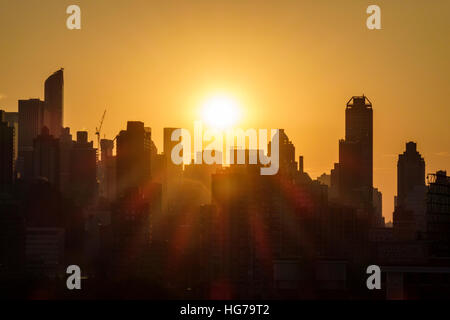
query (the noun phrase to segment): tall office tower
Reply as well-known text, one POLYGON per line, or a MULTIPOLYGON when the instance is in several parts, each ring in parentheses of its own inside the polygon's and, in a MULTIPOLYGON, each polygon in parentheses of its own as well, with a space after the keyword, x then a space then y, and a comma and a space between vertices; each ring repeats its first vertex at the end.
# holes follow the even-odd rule
MULTIPOLYGON (((295 176, 298 164, 295 160, 295 147, 288 137, 283 129, 279 129, 278 133, 279 143, 279 172, 285 175, 295 176)), ((268 147, 268 153, 270 156, 271 144, 273 142, 269 142, 268 147)))
POLYGON ((14 127, 14 164, 17 160, 18 156, 18 143, 19 123, 19 113, 17 112, 5 112, 4 115, 4 121, 7 122, 10 127, 14 127))
POLYGON ((59 140, 50 135, 48 128, 44 126, 42 129, 42 133, 34 140, 33 153, 33 178, 45 178, 51 185, 57 189, 59 189, 60 173, 59 164, 60 160, 59 155, 59 140))
POLYGON ((89 204, 96 199, 97 191, 97 174, 96 170, 97 158, 97 150, 93 148, 93 141, 88 142, 88 131, 77 131, 77 140, 73 144, 71 155, 70 184, 70 187, 72 191, 72 197, 78 204, 83 205, 89 204))
POLYGON ((419 234, 424 234, 426 231, 426 199, 425 172, 425 161, 417 150, 416 142, 408 142, 404 153, 399 155, 397 166, 397 194, 395 204, 395 209, 393 217, 394 222, 394 226, 398 230, 402 230, 401 234, 403 238, 407 237, 414 238, 419 234))
POLYGON ((49 133, 58 139, 61 134, 63 127, 64 101, 64 84, 63 73, 64 69, 60 69, 47 78, 45 82, 45 106, 48 113, 48 118, 46 118, 45 122, 51 132, 49 133))
POLYGON ((122 130, 117 137, 117 166, 116 170, 117 176, 117 196, 119 197, 124 195, 128 190, 135 189, 142 189, 150 182, 151 176, 151 132, 149 128, 145 128, 143 122, 135 121, 128 121, 127 126, 127 130, 122 130))
POLYGON ((11 186, 13 182, 13 172, 14 164, 13 166, 14 152, 14 128, 9 126, 7 122, 4 121, 4 111, 0 109, 0 191, 7 191, 11 186))
POLYGON ((417 150, 417 145, 413 142, 406 142, 406 151, 402 154, 399 155, 397 166, 397 201, 396 206, 403 206, 409 193, 413 191, 416 186, 423 187, 425 186, 425 162, 422 156, 417 150))
POLYGON ((32 164, 33 142, 36 137, 40 134, 44 124, 45 110, 45 106, 44 102, 38 99, 31 99, 27 100, 18 100, 19 120, 19 128, 18 145, 19 143, 17 170, 21 178, 31 178, 33 170, 32 164))
POLYGON ((364 96, 354 96, 348 102, 346 108, 346 129, 345 140, 340 140, 339 145, 339 194, 344 203, 365 209, 372 209, 373 181, 373 114, 372 105, 368 98, 364 96))

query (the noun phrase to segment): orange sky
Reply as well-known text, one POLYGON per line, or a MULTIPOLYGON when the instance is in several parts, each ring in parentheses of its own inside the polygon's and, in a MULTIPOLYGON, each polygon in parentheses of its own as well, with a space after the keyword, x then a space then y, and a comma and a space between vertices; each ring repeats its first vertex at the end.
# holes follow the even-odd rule
POLYGON ((152 127, 154 140, 161 151, 162 128, 166 126, 191 128, 204 98, 216 91, 226 92, 238 99, 243 109, 242 127, 267 128, 284 128, 296 147, 297 156, 301 154, 305 156, 305 168, 313 178, 330 170, 338 158, 338 139, 344 137, 344 105, 352 95, 366 94, 374 105, 374 185, 383 192, 384 212, 387 220, 391 220, 396 183, 396 156, 404 150, 406 141, 415 140, 426 162, 427 173, 442 169, 450 170, 450 137, 449 133, 450 69, 449 55, 450 1, 444 0, 425 1, 293 0, 138 0, 126 1, 104 0, 26 0, 0 0, 0 108, 15 112, 18 99, 37 97, 43 98, 44 79, 60 67, 65 67, 65 126, 70 126, 73 134, 78 130, 89 130, 91 139, 104 109, 108 109, 104 125, 104 134, 111 138, 126 126, 126 120, 141 120, 152 127), (381 6, 382 30, 368 30, 365 25, 366 9, 371 3, 381 6), (66 30, 66 6, 77 3, 81 8, 82 30, 66 30))

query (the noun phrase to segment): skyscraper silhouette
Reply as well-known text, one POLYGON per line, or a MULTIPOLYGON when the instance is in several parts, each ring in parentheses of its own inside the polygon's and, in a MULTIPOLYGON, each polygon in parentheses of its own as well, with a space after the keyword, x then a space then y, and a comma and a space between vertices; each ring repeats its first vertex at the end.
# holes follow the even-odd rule
POLYGON ((70 183, 74 197, 78 203, 85 205, 96 199, 97 189, 96 170, 97 150, 93 148, 93 141, 88 141, 88 131, 77 131, 77 139, 73 144, 71 155, 70 176, 70 183))
POLYGON ((144 123, 139 121, 128 121, 127 126, 127 130, 122 130, 117 137, 117 196, 121 197, 128 189, 140 189, 144 188, 146 184, 150 182, 151 176, 151 132, 150 128, 144 127, 144 123))
POLYGON ((340 140, 339 145, 339 190, 340 198, 347 204, 362 208, 372 209, 373 167, 373 116, 372 105, 368 98, 364 96, 353 96, 347 103, 345 114, 346 118, 345 140, 340 140))
POLYGON ((60 69, 47 78, 45 82, 45 107, 48 112, 45 122, 51 132, 49 133, 58 139, 61 133, 63 126, 64 97, 64 87, 63 70, 65 69, 60 69))
POLYGON ((32 177, 32 164, 33 142, 36 137, 40 134, 44 123, 45 107, 44 102, 38 99, 30 99, 26 100, 18 100, 19 118, 19 138, 18 136, 19 151, 17 169, 21 178, 28 179, 32 177))
POLYGON ((421 155, 417 150, 417 145, 413 142, 408 142, 406 145, 406 151, 402 154, 399 155, 397 166, 397 201, 396 205, 399 206, 404 205, 408 194, 413 191, 416 186, 425 187, 425 162, 421 155))

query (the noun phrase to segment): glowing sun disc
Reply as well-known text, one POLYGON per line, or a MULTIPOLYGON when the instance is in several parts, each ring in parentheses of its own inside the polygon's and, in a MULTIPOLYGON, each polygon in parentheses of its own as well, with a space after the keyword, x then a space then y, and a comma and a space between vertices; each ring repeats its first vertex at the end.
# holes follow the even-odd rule
POLYGON ((239 115, 239 107, 237 102, 233 99, 225 95, 215 95, 206 100, 203 106, 202 113, 202 117, 205 123, 210 126, 214 128, 221 129, 227 128, 233 126, 238 121, 239 115))

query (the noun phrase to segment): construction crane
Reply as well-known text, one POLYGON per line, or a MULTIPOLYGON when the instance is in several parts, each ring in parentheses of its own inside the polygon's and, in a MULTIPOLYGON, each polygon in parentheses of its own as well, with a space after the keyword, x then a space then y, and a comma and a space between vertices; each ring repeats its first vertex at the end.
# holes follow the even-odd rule
POLYGON ((99 126, 95 128, 97 129, 96 130, 95 134, 97 135, 98 145, 98 149, 100 152, 100 139, 101 131, 105 116, 106 112, 106 109, 105 109, 101 119, 100 122, 99 126))

